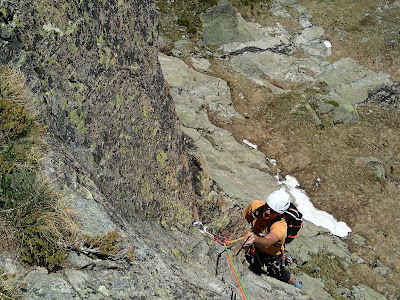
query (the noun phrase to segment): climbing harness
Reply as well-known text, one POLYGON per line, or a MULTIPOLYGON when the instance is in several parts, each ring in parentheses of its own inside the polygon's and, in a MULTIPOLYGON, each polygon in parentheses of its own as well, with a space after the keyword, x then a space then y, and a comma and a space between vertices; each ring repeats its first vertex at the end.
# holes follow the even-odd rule
POLYGON ((212 234, 213 233, 208 232, 206 226, 201 222, 198 221, 193 223, 193 226, 198 228, 198 229, 201 233, 206 234, 214 239, 216 242, 224 247, 227 254, 228 260, 229 262, 235 278, 238 284, 240 290, 242 294, 244 300, 248 300, 248 297, 246 292, 237 273, 234 265, 232 259, 231 255, 228 248, 228 245, 240 241, 249 237, 255 233, 250 233, 247 235, 238 239, 229 241, 226 237, 212 234))

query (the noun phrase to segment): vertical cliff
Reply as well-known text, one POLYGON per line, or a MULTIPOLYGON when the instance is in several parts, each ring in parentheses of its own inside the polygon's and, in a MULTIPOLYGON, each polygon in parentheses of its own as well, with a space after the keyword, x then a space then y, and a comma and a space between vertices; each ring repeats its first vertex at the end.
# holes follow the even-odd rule
POLYGON ((87 170, 92 180, 116 210, 126 217, 135 215, 156 218, 169 222, 174 220, 178 210, 180 221, 190 215, 193 202, 191 176, 188 158, 188 144, 180 129, 171 98, 167 91, 157 58, 157 29, 156 10, 151 0, 118 1, 96 1, 92 0, 74 1, 1 1, 0 61, 13 67, 18 67, 25 76, 37 109, 52 141, 71 154, 81 167, 87 170))

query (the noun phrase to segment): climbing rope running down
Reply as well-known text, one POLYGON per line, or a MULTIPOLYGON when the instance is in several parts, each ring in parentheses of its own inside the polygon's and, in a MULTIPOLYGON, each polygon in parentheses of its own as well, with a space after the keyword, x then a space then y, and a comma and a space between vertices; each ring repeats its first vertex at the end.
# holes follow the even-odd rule
POLYGON ((201 222, 198 221, 193 223, 193 226, 197 228, 200 232, 209 236, 215 240, 216 242, 224 247, 227 254, 227 257, 236 280, 243 297, 244 300, 249 300, 249 299, 240 279, 236 271, 235 267, 233 263, 232 257, 229 251, 228 246, 229 245, 247 238, 252 235, 253 235, 253 233, 249 233, 249 234, 243 237, 233 240, 228 241, 227 237, 211 234, 213 233, 208 232, 206 226, 201 222))

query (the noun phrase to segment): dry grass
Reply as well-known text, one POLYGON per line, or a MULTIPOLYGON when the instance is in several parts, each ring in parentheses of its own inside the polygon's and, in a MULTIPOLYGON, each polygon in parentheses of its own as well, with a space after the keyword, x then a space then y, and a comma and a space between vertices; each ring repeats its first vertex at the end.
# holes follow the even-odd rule
POLYGON ((0 269, 0 299, 5 300, 9 300, 7 299, 14 300, 23 299, 21 292, 21 288, 22 288, 27 284, 23 282, 23 278, 19 277, 15 274, 10 274, 0 269))
POLYGON ((36 116, 36 112, 33 107, 33 102, 31 97, 29 97, 28 92, 26 88, 25 81, 24 77, 20 71, 16 69, 10 69, 5 66, 0 66, 0 75, 1 79, 0 88, 0 96, 7 99, 12 100, 16 105, 23 106, 27 110, 28 110, 31 116, 36 116))
POLYGON ((63 197, 52 183, 40 174, 41 159, 46 148, 46 144, 42 138, 44 131, 42 126, 33 117, 34 113, 32 107, 31 99, 26 91, 24 79, 19 72, 5 67, 0 67, 0 97, 1 101, 0 112, 2 119, 0 123, 0 221, 3 225, 0 240, 3 249, 10 251, 22 261, 31 265, 40 265, 54 271, 62 265, 68 247, 73 244, 79 231, 68 212, 63 201, 63 197))

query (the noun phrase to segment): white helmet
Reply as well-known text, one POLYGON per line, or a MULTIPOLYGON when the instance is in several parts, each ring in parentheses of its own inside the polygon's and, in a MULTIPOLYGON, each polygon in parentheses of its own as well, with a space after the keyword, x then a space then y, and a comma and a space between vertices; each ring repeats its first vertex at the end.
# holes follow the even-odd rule
POLYGON ((290 196, 284 189, 280 189, 271 193, 267 198, 266 201, 267 205, 273 210, 281 214, 283 213, 289 208, 290 204, 290 196))

